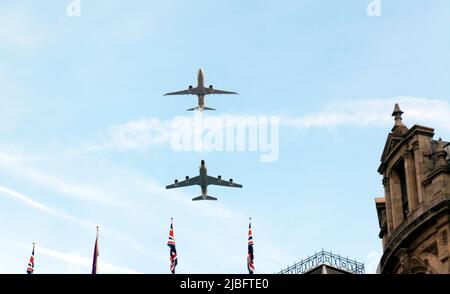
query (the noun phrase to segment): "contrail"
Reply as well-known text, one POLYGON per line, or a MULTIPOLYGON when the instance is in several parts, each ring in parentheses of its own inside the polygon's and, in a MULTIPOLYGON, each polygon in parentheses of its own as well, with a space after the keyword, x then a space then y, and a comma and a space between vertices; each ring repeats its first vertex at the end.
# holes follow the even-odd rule
POLYGON ((127 243, 127 245, 134 249, 135 251, 148 256, 159 259, 159 255, 150 251, 148 247, 143 245, 139 242, 123 233, 110 228, 106 226, 93 221, 82 219, 75 217, 57 209, 53 208, 41 203, 34 200, 32 198, 15 191, 3 186, 0 186, 0 193, 11 197, 20 201, 38 210, 53 216, 61 218, 72 223, 74 223, 91 230, 99 224, 102 228, 103 232, 120 240, 127 243))

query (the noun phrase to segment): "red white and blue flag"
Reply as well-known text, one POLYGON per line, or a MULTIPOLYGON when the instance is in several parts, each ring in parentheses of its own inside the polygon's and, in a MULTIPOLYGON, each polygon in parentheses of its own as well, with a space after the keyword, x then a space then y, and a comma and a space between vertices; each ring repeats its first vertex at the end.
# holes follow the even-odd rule
POLYGON ((249 222, 248 237, 248 249, 247 262, 247 266, 249 273, 249 274, 253 274, 254 270, 255 270, 253 260, 254 260, 253 241, 252 230, 251 226, 251 222, 249 222))
POLYGON ((175 241, 173 229, 173 220, 171 220, 171 222, 168 240, 167 245, 169 246, 170 250, 170 270, 172 274, 175 274, 175 268, 178 262, 177 259, 177 255, 175 241))
POLYGON ((32 254, 29 261, 27 269, 27 274, 33 274, 34 272, 34 253, 35 245, 33 242, 33 247, 32 254))
POLYGON ((99 254, 98 245, 98 225, 97 228, 97 232, 95 244, 93 258, 92 270, 92 274, 97 274, 97 263, 99 254))

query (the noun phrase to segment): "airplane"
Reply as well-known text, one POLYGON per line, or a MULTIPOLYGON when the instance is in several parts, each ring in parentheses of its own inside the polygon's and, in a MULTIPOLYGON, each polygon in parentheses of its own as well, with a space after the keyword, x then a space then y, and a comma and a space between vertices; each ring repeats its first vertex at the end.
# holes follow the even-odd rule
POLYGON ((239 94, 235 92, 221 90, 213 88, 210 84, 208 88, 204 86, 204 74, 202 69, 199 69, 197 79, 197 87, 193 87, 192 85, 189 85, 188 89, 175 92, 166 93, 164 96, 173 95, 197 95, 198 99, 198 106, 193 108, 188 109, 187 111, 200 110, 200 111, 207 110, 215 110, 214 108, 206 107, 204 104, 204 96, 212 94, 239 94))
POLYGON ((207 185, 216 185, 230 187, 242 188, 243 186, 239 184, 233 182, 233 179, 229 179, 229 181, 223 180, 220 175, 216 178, 207 175, 207 169, 204 160, 201 160, 201 165, 199 169, 200 175, 192 178, 186 177, 184 181, 179 181, 175 178, 174 184, 166 186, 166 189, 169 189, 183 187, 194 185, 199 185, 201 188, 201 195, 192 199, 193 201, 204 200, 217 200, 217 198, 207 195, 207 185))

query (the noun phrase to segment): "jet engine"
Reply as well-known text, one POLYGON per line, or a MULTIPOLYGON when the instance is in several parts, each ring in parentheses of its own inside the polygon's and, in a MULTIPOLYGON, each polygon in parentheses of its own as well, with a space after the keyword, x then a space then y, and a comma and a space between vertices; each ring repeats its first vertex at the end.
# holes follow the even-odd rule
POLYGON ((178 186, 178 180, 176 178, 174 181, 174 185, 177 186, 178 186))
POLYGON ((222 180, 221 175, 218 175, 218 181, 221 182, 222 180))
POLYGON ((189 85, 188 90, 190 94, 193 88, 193 86, 191 85, 189 85))
POLYGON ((213 85, 209 85, 209 89, 213 89, 213 85))
POLYGON ((186 182, 189 182, 189 176, 186 176, 185 178, 186 182))
POLYGON ((229 184, 232 185, 233 185, 233 179, 230 178, 229 180, 229 184))

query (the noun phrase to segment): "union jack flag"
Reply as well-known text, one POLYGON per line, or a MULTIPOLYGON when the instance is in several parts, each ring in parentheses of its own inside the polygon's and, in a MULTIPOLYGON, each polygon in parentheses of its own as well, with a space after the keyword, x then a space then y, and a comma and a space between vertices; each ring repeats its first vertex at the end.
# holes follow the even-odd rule
POLYGON ((249 274, 253 274, 254 270, 255 270, 253 260, 254 260, 253 241, 252 230, 251 226, 251 222, 249 222, 248 237, 248 246, 247 265, 247 269, 248 267, 249 274))
POLYGON ((170 250, 170 270, 172 274, 175 274, 175 268, 177 265, 177 254, 176 250, 174 234, 173 229, 173 219, 171 222, 168 240, 167 245, 169 246, 170 250))
POLYGON ((32 254, 29 261, 27 269, 27 274, 33 274, 34 270, 34 253, 35 245, 33 242, 33 247, 32 254))

